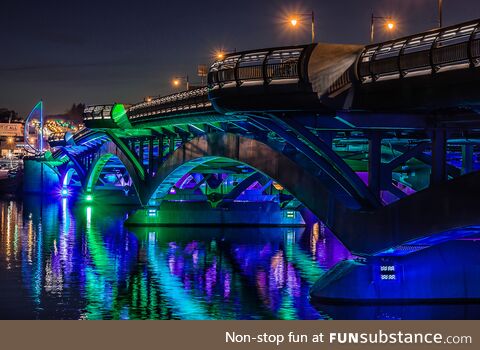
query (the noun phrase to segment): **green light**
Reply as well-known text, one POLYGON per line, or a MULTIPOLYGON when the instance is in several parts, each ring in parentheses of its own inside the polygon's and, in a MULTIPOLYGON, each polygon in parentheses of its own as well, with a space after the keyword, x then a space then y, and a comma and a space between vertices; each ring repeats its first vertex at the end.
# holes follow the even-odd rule
POLYGON ((122 104, 115 104, 112 109, 111 111, 111 115, 114 121, 117 125, 123 129, 126 129, 131 128, 131 125, 127 115, 127 112, 124 105, 122 104))
POLYGON ((86 201, 91 202, 93 200, 93 196, 90 194, 89 193, 86 197, 86 201))

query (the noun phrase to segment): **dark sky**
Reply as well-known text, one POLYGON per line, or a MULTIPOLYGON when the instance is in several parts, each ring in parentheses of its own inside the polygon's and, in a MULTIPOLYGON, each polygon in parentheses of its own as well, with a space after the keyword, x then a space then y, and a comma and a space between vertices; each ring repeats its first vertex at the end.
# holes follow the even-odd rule
MULTIPOLYGON (((308 27, 295 33, 282 22, 288 12, 315 10, 317 41, 346 43, 366 43, 369 39, 369 26, 371 10, 380 16, 393 16, 399 20, 397 35, 405 35, 434 28, 437 20, 437 0, 315 0, 287 1, 245 0, 229 1, 205 0, 185 1, 115 0, 41 1, 1 0, 0 8, 0 107, 14 109, 24 116, 39 99, 43 97, 48 113, 62 113, 74 103, 83 102, 89 104, 118 102, 133 103, 142 100, 145 96, 172 93, 171 80, 173 76, 188 74, 195 81, 197 64, 211 62, 212 53, 218 48, 241 50, 309 42, 308 27)), ((448 25, 480 17, 480 0, 444 0, 444 24, 448 25)), ((378 39, 388 39, 384 33, 379 33, 378 39)))

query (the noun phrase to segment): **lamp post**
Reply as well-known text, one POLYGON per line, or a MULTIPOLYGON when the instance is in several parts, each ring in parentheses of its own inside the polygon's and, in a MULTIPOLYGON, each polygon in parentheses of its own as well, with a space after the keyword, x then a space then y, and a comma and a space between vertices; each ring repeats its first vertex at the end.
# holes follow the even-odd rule
POLYGON ((186 90, 189 90, 189 79, 188 75, 184 75, 186 76, 178 76, 173 78, 172 82, 173 86, 178 87, 179 87, 182 81, 184 81, 186 85, 186 90))
POLYGON ((443 26, 443 0, 438 0, 438 14, 439 28, 442 28, 443 26))
POLYGON ((312 9, 311 13, 302 13, 296 14, 289 19, 290 24, 293 28, 297 26, 299 22, 299 18, 303 17, 304 18, 310 18, 311 20, 311 42, 314 43, 315 39, 315 19, 314 12, 312 9))
POLYGON ((371 18, 371 22, 370 39, 370 43, 373 43, 374 41, 375 25, 375 21, 378 20, 383 20, 385 23, 385 28, 389 31, 393 31, 395 28, 396 24, 394 20, 390 17, 376 16, 372 13, 371 18))

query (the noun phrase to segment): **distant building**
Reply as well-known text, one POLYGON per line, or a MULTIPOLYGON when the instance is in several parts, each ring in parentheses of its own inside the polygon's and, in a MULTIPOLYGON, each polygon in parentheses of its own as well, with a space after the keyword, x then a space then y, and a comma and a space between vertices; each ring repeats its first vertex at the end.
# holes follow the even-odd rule
POLYGON ((10 154, 18 154, 22 152, 17 148, 18 143, 23 144, 23 125, 22 121, 18 116, 18 114, 14 111, 3 108, 0 108, 0 157, 6 157, 10 154))

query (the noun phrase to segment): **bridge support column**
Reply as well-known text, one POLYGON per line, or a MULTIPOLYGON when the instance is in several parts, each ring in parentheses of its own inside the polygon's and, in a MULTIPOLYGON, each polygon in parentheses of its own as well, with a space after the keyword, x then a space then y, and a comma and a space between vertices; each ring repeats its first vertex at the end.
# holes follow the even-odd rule
POLYGON ((473 147, 475 147, 471 144, 465 144, 467 145, 462 145, 462 175, 469 173, 473 170, 473 147))
POLYGON ((175 149, 175 136, 171 135, 169 138, 169 152, 167 153, 173 153, 175 149))
POLYGON ((153 172, 154 163, 153 158, 154 144, 154 140, 153 138, 149 138, 148 143, 148 173, 150 177, 152 176, 153 172))
POLYGON ((380 199, 381 181, 381 143, 382 139, 380 133, 373 133, 369 135, 368 152, 368 185, 374 195, 378 199, 380 199))
POLYGON ((446 159, 447 149, 447 137, 446 130, 442 129, 436 129, 431 132, 432 154, 431 174, 430 179, 430 186, 436 185, 441 183, 447 180, 447 163, 446 159))
POLYGON ((144 164, 144 142, 145 141, 141 140, 139 142, 139 160, 141 165, 143 166, 144 164))

